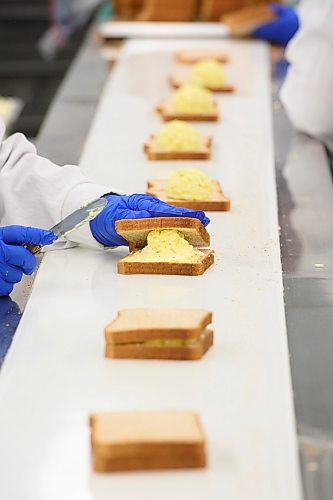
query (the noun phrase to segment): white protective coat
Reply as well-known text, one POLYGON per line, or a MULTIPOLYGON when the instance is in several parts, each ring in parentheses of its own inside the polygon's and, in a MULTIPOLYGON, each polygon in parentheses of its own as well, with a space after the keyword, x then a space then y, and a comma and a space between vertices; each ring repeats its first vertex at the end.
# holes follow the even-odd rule
POLYGON ((333 152, 333 106, 332 102, 333 78, 333 0, 323 0, 319 2, 312 0, 305 0, 302 4, 299 11, 300 23, 299 31, 289 44, 287 50, 287 58, 290 63, 289 71, 281 92, 281 99, 294 126, 299 130, 319 139, 333 152))
MULTIPOLYGON (((48 229, 65 217, 80 207, 106 193, 111 191, 110 187, 93 183, 82 174, 78 166, 68 165, 60 167, 45 158, 38 156, 35 147, 23 135, 18 133, 4 139, 5 126, 0 119, 0 215, 1 225, 18 225, 33 226, 48 229)), ((90 232, 89 225, 88 224, 69 235, 68 242, 52 245, 61 248, 75 244, 80 243, 95 247, 100 247, 90 232)))

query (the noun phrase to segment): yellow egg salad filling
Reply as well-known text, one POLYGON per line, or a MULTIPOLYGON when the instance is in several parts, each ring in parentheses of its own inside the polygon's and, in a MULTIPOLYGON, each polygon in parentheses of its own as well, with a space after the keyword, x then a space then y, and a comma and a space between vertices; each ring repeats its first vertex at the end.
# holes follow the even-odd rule
POLYGON ((163 339, 149 340, 141 342, 131 342, 125 344, 127 345, 133 345, 151 347, 185 347, 194 346, 204 339, 205 335, 200 333, 200 336, 196 338, 192 339, 163 339))
POLYGON ((223 67, 220 63, 213 59, 207 59, 201 61, 197 63, 193 66, 192 71, 190 75, 190 82, 201 85, 206 86, 213 88, 218 88, 225 84, 225 77, 223 67))
POLYGON ((126 257, 126 261, 141 262, 165 262, 192 263, 199 262, 203 256, 202 252, 196 249, 188 242, 180 231, 173 229, 162 229, 160 230, 153 230, 148 234, 147 241, 147 246, 142 249, 137 251, 126 257))
POLYGON ((194 84, 186 84, 179 88, 174 94, 172 98, 171 103, 172 111, 176 113, 195 114, 203 114, 212 113, 214 110, 214 105, 211 92, 198 85, 194 84))
POLYGON ((200 133, 194 129, 192 125, 186 122, 178 120, 174 120, 167 123, 156 136, 156 146, 158 150, 167 151, 197 151, 200 146, 200 133))
POLYGON ((186 200, 207 200, 211 199, 212 193, 212 183, 209 177, 203 172, 194 168, 184 168, 176 171, 169 178, 167 186, 167 196, 169 199, 186 200))

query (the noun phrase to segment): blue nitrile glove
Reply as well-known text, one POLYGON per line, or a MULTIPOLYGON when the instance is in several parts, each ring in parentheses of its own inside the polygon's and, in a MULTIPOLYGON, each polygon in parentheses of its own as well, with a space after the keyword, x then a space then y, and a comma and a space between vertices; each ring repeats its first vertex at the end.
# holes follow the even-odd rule
POLYGON ((133 194, 128 196, 107 195, 108 204, 98 216, 90 222, 90 229, 95 239, 102 244, 106 246, 128 246, 128 242, 117 233, 115 229, 115 221, 123 219, 133 219, 157 217, 186 217, 197 218, 206 226, 210 221, 205 215, 203 211, 196 211, 184 208, 173 207, 162 201, 154 197, 143 194, 133 194))
POLYGON ((13 289, 13 285, 22 279, 23 274, 30 275, 35 270, 37 262, 35 256, 22 246, 23 244, 42 245, 47 245, 52 244, 56 237, 53 232, 36 228, 20 226, 8 226, 4 227, 0 227, 0 296, 4 296, 10 294, 13 289))
POLYGON ((254 37, 262 39, 272 43, 285 46, 287 44, 297 31, 299 27, 299 22, 297 14, 293 8, 288 7, 278 4, 271 4, 270 9, 277 15, 277 19, 261 25, 256 28, 252 34, 254 37))

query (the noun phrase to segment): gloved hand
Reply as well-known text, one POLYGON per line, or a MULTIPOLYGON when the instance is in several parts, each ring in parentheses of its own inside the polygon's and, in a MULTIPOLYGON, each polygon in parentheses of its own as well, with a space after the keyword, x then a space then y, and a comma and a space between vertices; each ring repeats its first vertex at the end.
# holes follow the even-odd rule
POLYGON ((32 274, 36 267, 37 263, 35 256, 22 246, 23 244, 42 245, 47 245, 52 244, 56 237, 53 232, 36 228, 19 226, 0 227, 0 296, 4 296, 10 294, 14 284, 19 282, 24 274, 28 275, 32 274))
POLYGON ((132 219, 156 217, 190 217, 198 219, 206 226, 210 221, 202 211, 196 211, 184 208, 173 207, 162 201, 154 197, 143 194, 134 194, 127 196, 107 195, 108 204, 100 214, 90 222, 90 229, 95 239, 102 244, 106 246, 128 246, 128 242, 117 233, 115 229, 115 221, 123 219, 132 219))
POLYGON ((293 8, 288 7, 278 4, 271 4, 270 9, 277 15, 277 19, 261 25, 256 28, 252 34, 254 37, 262 39, 272 43, 285 46, 295 34, 299 27, 299 22, 297 14, 293 8))

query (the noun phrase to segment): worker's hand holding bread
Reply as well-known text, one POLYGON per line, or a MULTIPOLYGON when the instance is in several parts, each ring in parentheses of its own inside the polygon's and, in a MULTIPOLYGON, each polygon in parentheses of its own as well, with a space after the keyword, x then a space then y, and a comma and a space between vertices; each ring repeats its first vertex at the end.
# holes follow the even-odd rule
POLYGON ((108 203, 104 210, 94 219, 90 223, 90 229, 95 239, 102 244, 106 246, 119 246, 124 245, 128 246, 128 242, 118 234, 115 228, 115 222, 124 219, 138 219, 156 217, 188 217, 198 219, 204 226, 208 225, 209 220, 203 211, 197 211, 189 209, 171 206, 154 197, 143 194, 133 194, 128 196, 124 196, 110 195, 106 196, 108 203))
POLYGON ((270 7, 271 11, 275 14, 276 18, 271 21, 261 24, 253 31, 252 35, 257 38, 262 39, 275 44, 286 46, 297 31, 299 27, 299 20, 296 11, 290 7, 278 4, 272 4, 270 7))

